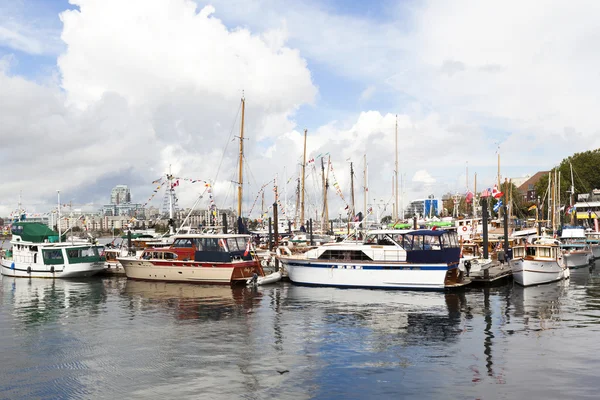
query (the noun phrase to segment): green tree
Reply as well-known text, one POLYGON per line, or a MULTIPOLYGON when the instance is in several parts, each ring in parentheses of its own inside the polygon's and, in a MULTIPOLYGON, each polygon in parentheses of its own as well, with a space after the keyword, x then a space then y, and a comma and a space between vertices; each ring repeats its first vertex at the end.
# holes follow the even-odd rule
MULTIPOLYGON (((600 174, 597 173, 600 171, 600 149, 596 149, 580 153, 576 153, 562 160, 560 164, 551 169, 551 175, 553 180, 556 172, 560 174, 560 200, 561 204, 570 204, 571 176, 571 165, 573 172, 573 178, 574 194, 573 201, 576 202, 576 194, 590 193, 592 189, 600 188, 600 174)), ((539 180, 535 185, 535 189, 542 201, 547 201, 548 181, 549 177, 546 175, 539 180)))

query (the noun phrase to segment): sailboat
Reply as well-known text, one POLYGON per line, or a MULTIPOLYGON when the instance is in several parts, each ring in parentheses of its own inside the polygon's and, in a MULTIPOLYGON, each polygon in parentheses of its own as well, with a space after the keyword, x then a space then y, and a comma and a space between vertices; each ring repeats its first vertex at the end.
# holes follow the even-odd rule
MULTIPOLYGON (((173 244, 164 248, 149 248, 144 250, 140 258, 134 257, 122 257, 118 259, 125 269, 127 277, 131 279, 198 283, 207 284, 245 284, 250 280, 258 281, 259 277, 264 277, 264 272, 258 259, 251 250, 252 244, 252 236, 242 230, 237 234, 218 233, 214 234, 175 234, 173 244)), ((242 96, 241 103, 242 115, 240 137, 238 196, 238 221, 242 221, 243 147, 245 104, 245 100, 242 96)))

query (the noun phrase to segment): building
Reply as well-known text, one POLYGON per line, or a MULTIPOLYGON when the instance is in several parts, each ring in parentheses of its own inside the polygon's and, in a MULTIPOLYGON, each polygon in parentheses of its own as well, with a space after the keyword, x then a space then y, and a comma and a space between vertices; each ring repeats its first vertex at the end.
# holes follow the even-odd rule
POLYGON ((131 198, 130 189, 125 185, 116 185, 111 191, 111 198, 110 203, 114 205, 118 205, 124 203, 131 203, 131 198))
POLYGON ((442 201, 431 196, 427 199, 420 199, 411 201, 407 207, 405 214, 406 217, 409 218, 416 216, 420 218, 439 216, 442 204, 442 201))
POLYGON ((125 185, 116 185, 111 191, 110 204, 105 204, 100 211, 103 216, 109 216, 114 217, 121 216, 141 218, 145 218, 145 212, 144 208, 141 204, 131 203, 131 196, 130 189, 125 185))
POLYGON ((538 195, 535 190, 535 186, 542 177, 548 175, 550 171, 539 171, 519 185, 517 187, 518 191, 522 194, 524 201, 528 202, 532 202, 537 200, 538 195))

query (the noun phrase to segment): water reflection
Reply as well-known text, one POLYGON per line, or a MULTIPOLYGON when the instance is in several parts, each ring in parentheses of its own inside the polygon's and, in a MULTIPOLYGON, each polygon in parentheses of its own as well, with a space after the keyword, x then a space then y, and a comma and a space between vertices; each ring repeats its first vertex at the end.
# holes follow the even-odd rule
POLYGON ((106 301, 106 293, 101 280, 89 280, 83 281, 15 278, 2 276, 2 303, 11 305, 15 316, 26 326, 55 322, 74 314, 85 314, 91 316, 99 314, 102 303, 106 301))
POLYGON ((249 288, 241 286, 201 285, 182 283, 156 282, 127 280, 123 291, 124 295, 130 299, 130 310, 146 310, 150 307, 158 306, 166 310, 172 311, 178 320, 219 320, 227 318, 232 318, 250 312, 260 305, 262 293, 255 288, 249 288))

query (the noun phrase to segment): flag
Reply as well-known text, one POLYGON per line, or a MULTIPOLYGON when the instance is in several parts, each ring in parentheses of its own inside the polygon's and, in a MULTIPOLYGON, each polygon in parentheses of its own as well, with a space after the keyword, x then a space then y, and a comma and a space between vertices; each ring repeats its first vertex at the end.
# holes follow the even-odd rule
POLYGON ((247 243, 246 248, 244 254, 244 256, 247 256, 249 254, 250 250, 251 237, 250 237, 247 243))
POLYGON ((538 208, 537 207, 535 204, 531 206, 528 208, 528 211, 530 211, 538 208))
POLYGON ((498 212, 498 211, 502 205, 503 203, 501 198, 494 206, 493 208, 494 212, 498 212))
POLYGON ((495 184, 492 190, 492 196, 496 199, 498 199, 502 197, 503 196, 503 192, 498 191, 497 185, 495 184))
POLYGON ((488 188, 481 192, 480 196, 481 198, 485 198, 490 197, 491 193, 490 195, 490 189, 488 188))
POLYGON ((466 203, 472 203, 474 195, 469 189, 466 193, 465 197, 466 203))

